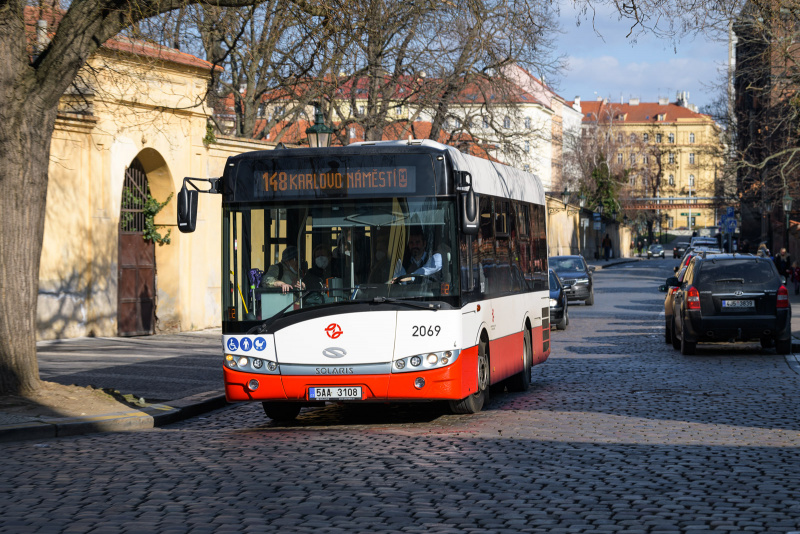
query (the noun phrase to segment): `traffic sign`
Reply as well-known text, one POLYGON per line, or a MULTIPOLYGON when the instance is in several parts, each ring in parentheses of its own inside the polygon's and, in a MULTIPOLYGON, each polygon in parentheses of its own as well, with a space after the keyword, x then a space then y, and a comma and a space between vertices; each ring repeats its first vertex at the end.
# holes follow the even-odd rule
POLYGON ((726 215, 729 217, 727 218, 731 218, 735 217, 735 209, 733 206, 729 206, 726 210, 726 215))
POLYGON ((735 218, 729 218, 726 227, 729 233, 734 233, 737 226, 737 223, 735 218))

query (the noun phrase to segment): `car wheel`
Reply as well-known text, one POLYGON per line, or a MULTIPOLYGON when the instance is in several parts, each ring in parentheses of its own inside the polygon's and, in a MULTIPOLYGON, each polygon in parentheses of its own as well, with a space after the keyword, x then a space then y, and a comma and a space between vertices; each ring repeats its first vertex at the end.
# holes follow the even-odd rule
POLYGON ((760 339, 760 343, 762 348, 764 349, 768 349, 772 348, 773 344, 773 340, 774 339, 765 337, 760 339))
POLYGON ((263 402, 262 404, 265 414, 271 419, 277 422, 287 422, 296 419, 301 409, 301 405, 298 403, 276 402, 263 402))
POLYGON ((477 373, 478 379, 477 388, 477 392, 465 398, 458 401, 450 401, 449 405, 452 412, 458 414, 474 414, 480 412, 488 396, 490 377, 489 358, 487 348, 487 342, 482 339, 479 343, 478 354, 478 366, 477 373))
POLYGON ((682 327, 680 342, 680 350, 681 354, 686 355, 691 355, 695 354, 696 348, 696 342, 690 342, 685 339, 686 334, 685 327, 685 322, 682 327))
POLYGON ((567 326, 568 322, 568 312, 565 310, 561 320, 556 324, 556 329, 559 330, 565 330, 567 326))
POLYGON ((592 290, 589 297, 585 301, 585 305, 590 306, 592 306, 594 303, 594 297, 593 290, 592 290))
POLYGON ((674 322, 672 322, 670 330, 671 334, 671 339, 672 345, 675 350, 679 350, 680 348, 680 341, 677 335, 674 322))
POLYGON ((786 340, 775 340, 775 345, 776 353, 780 355, 786 355, 791 353, 791 349, 792 343, 791 338, 786 340))

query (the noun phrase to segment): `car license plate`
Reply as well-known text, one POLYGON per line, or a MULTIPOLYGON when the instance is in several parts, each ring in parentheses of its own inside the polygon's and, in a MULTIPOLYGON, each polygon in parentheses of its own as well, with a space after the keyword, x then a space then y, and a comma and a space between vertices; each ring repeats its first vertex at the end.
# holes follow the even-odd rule
POLYGON ((309 388, 309 400, 362 400, 362 387, 344 386, 338 386, 336 387, 313 387, 309 388))
POLYGON ((739 308, 754 307, 754 300, 722 300, 722 306, 726 308, 739 308))

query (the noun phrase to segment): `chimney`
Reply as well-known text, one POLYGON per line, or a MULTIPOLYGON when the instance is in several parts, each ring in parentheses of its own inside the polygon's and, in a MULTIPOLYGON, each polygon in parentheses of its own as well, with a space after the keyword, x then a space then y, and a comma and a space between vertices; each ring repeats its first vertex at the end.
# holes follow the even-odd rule
POLYGON ((661 105, 668 105, 669 103, 669 101, 667 97, 659 97, 658 100, 658 104, 661 105))
POLYGON ((678 105, 689 108, 689 91, 679 91, 676 96, 676 101, 678 105))
POLYGON ((579 112, 582 112, 581 104, 581 100, 580 96, 575 96, 572 108, 579 112))
POLYGON ((637 97, 631 97, 629 101, 629 104, 632 106, 638 106, 640 103, 640 99, 637 97))
POLYGON ((36 47, 40 52, 44 50, 49 44, 50 40, 48 36, 48 25, 46 20, 40 20, 42 19, 36 21, 36 47))

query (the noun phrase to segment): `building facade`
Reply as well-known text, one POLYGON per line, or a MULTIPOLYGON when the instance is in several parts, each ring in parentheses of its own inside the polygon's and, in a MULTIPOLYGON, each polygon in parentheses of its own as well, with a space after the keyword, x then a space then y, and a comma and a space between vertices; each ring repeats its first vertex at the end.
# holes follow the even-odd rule
POLYGON ((82 78, 90 81, 76 93, 63 96, 51 146, 45 229, 40 267, 37 315, 37 339, 51 339, 90 336, 134 335, 218 327, 221 319, 220 268, 221 201, 217 196, 201 194, 197 233, 184 235, 176 231, 176 195, 184 177, 221 177, 226 157, 256 148, 264 148, 264 144, 240 139, 212 139, 206 130, 210 112, 204 103, 212 65, 195 57, 141 43, 118 41, 110 43, 91 58, 88 70, 97 75, 82 78), (143 240, 142 204, 149 197, 167 203, 154 219, 164 237, 170 229, 169 243, 159 245, 143 240))
POLYGON ((618 179, 617 192, 621 210, 632 222, 645 225, 654 231, 693 231, 699 228, 715 226, 723 204, 716 194, 718 177, 722 170, 723 147, 718 126, 708 115, 702 114, 688 104, 688 95, 680 92, 675 103, 665 99, 648 103, 633 99, 626 103, 612 103, 605 100, 572 103, 575 107, 579 107, 583 115, 582 126, 581 158, 597 158, 601 153, 610 171, 618 179))

